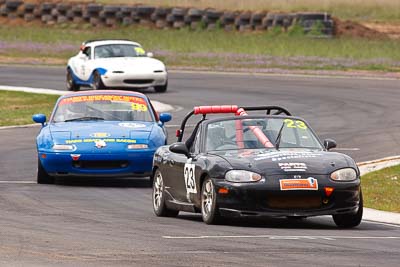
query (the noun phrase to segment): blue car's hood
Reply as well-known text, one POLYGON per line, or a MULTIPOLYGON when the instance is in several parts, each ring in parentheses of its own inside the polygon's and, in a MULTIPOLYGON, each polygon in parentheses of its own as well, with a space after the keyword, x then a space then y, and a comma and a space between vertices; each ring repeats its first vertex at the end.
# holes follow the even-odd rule
POLYGON ((66 140, 73 140, 93 138, 97 139, 110 138, 140 139, 148 139, 154 125, 154 122, 132 122, 124 121, 126 122, 112 121, 98 121, 94 122, 71 122, 53 123, 49 125, 51 134, 54 141, 62 142, 66 140))

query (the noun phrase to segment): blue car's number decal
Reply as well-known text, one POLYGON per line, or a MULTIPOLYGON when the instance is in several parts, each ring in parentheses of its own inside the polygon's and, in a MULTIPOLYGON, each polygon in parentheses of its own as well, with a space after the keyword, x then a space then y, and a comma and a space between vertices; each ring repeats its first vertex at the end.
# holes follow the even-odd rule
POLYGON ((186 186, 186 189, 187 193, 197 193, 197 190, 195 180, 195 164, 192 164, 190 159, 190 161, 184 165, 184 178, 186 186))

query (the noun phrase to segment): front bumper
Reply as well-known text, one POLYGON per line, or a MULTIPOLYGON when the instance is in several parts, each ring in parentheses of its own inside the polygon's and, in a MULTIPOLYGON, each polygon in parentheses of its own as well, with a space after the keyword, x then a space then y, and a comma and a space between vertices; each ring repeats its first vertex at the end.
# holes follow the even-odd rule
POLYGON ((125 73, 107 73, 102 76, 102 80, 104 85, 108 87, 114 87, 137 88, 144 88, 156 86, 164 86, 167 82, 167 73, 166 71, 158 73, 137 73, 133 74, 125 73))
POLYGON ((80 154, 80 158, 74 161, 71 155, 77 154, 64 152, 39 153, 39 157, 44 168, 49 175, 54 176, 82 176, 105 177, 135 177, 150 176, 152 169, 152 161, 155 150, 151 149, 144 150, 120 153, 100 154, 80 154))
POLYGON ((326 176, 312 176, 317 179, 319 185, 318 190, 292 190, 284 191, 280 190, 279 179, 268 179, 255 183, 248 184, 238 183, 231 183, 221 179, 213 179, 217 195, 217 203, 221 215, 226 216, 240 217, 247 216, 271 216, 275 217, 286 216, 310 216, 329 215, 349 213, 354 213, 358 210, 360 198, 360 179, 353 182, 335 182, 331 180, 326 176), (332 187, 334 189, 331 195, 327 196, 323 187, 332 187), (226 188, 229 193, 218 193, 220 188, 226 188))

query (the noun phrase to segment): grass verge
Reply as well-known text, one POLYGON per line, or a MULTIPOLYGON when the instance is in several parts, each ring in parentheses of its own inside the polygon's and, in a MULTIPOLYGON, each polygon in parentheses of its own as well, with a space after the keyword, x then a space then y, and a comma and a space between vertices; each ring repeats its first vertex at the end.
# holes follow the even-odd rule
POLYGON ((160 30, 135 26, 128 27, 108 28, 93 28, 89 25, 72 25, 42 26, 38 25, 22 26, 0 26, 0 58, 26 63, 41 61, 65 64, 68 58, 77 53, 81 42, 88 39, 109 38, 119 38, 130 39, 140 42, 147 50, 155 52, 155 56, 165 61, 168 66, 187 66, 206 67, 212 69, 234 68, 251 69, 280 68, 292 69, 363 70, 378 70, 395 72, 400 70, 400 42, 393 40, 374 40, 351 38, 337 38, 329 39, 304 37, 295 27, 285 34, 278 29, 265 32, 249 33, 227 32, 218 29, 211 31, 182 29, 178 30, 160 30))
POLYGON ((59 96, 55 95, 50 95, 31 93, 8 91, 0 90, 0 98, 3 104, 0 107, 0 126, 21 125, 29 124, 34 123, 32 120, 32 115, 38 113, 42 113, 47 115, 45 116, 49 116, 53 108, 55 103, 59 96))
POLYGON ((367 174, 362 177, 362 186, 364 201, 364 205, 367 207, 380 210, 396 212, 400 212, 400 197, 399 193, 400 183, 400 165, 395 166, 387 168, 367 174))

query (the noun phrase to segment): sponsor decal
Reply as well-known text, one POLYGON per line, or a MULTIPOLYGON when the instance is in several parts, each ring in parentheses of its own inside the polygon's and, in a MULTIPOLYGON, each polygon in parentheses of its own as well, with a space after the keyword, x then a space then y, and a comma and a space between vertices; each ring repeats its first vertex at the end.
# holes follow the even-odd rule
POLYGON ((318 190, 318 180, 312 177, 310 177, 306 179, 280 179, 280 188, 282 191, 287 190, 318 190))
POLYGON ((126 102, 131 103, 142 104, 146 106, 147 108, 147 104, 146 102, 143 98, 139 97, 123 95, 99 95, 95 94, 97 95, 87 95, 79 96, 67 97, 61 100, 59 104, 60 105, 68 104, 72 103, 87 102, 100 101, 98 102, 105 101, 111 101, 126 102))
POLYGON ((122 127, 133 128, 142 128, 146 127, 146 125, 141 123, 129 122, 125 122, 117 124, 122 127))
POLYGON ((293 171, 306 171, 307 169, 307 167, 305 163, 278 163, 279 167, 283 170, 288 172, 293 171))
POLYGON ((97 140, 99 141, 95 141, 95 147, 100 149, 106 147, 107 145, 105 141, 103 140, 97 140))
POLYGON ((94 133, 90 134, 90 137, 97 138, 106 138, 111 136, 111 134, 107 133, 97 132, 99 133, 94 133))
POLYGON ((109 143, 136 143, 136 141, 135 139, 131 139, 113 138, 107 138, 103 139, 91 138, 88 138, 84 139, 77 139, 65 140, 66 144, 86 143, 91 143, 101 141, 109 143))
POLYGON ((264 155, 260 155, 260 156, 254 159, 254 160, 258 161, 259 160, 271 159, 272 162, 287 160, 295 159, 314 158, 320 157, 322 154, 310 152, 272 152, 272 153, 264 155))

